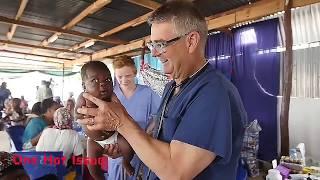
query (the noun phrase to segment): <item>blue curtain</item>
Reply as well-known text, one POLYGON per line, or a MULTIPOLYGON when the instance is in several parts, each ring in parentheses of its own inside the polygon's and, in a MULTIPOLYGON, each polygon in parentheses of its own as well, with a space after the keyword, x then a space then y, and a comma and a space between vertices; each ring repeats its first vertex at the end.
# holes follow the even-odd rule
POLYGON ((265 160, 271 160, 277 157, 277 96, 279 92, 280 64, 280 54, 275 52, 264 53, 257 53, 261 50, 273 49, 278 46, 277 33, 278 20, 276 19, 257 23, 236 29, 232 30, 233 36, 231 37, 220 33, 209 37, 207 46, 206 54, 209 59, 213 57, 215 58, 213 65, 227 76, 235 85, 237 87, 242 99, 248 115, 249 121, 258 120, 263 130, 260 132, 259 153, 259 158, 265 160), (223 57, 228 57, 226 62, 226 58, 220 58, 223 57))
POLYGON ((234 51, 234 47, 233 34, 220 33, 218 34, 212 35, 208 38, 205 51, 206 57, 209 61, 210 64, 212 65, 221 72, 229 79, 231 79, 233 68, 234 51))

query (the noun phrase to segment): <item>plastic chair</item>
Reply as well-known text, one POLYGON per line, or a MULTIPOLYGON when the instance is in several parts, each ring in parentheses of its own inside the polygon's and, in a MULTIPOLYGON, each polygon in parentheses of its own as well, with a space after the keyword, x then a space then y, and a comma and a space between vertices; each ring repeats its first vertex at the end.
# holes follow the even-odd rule
POLYGON ((22 149, 23 144, 22 139, 24 133, 25 127, 23 126, 12 126, 8 128, 7 131, 15 146, 16 150, 21 151, 22 149))

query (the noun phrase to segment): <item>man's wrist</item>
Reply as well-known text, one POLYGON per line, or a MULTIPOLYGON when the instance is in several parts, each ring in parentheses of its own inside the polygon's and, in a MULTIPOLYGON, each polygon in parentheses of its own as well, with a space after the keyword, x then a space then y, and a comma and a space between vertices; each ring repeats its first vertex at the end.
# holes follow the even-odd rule
POLYGON ((117 127, 117 131, 121 134, 125 133, 128 126, 131 126, 129 125, 133 123, 131 122, 135 122, 134 121, 131 116, 127 115, 129 116, 125 116, 125 118, 122 118, 119 123, 119 126, 117 127))

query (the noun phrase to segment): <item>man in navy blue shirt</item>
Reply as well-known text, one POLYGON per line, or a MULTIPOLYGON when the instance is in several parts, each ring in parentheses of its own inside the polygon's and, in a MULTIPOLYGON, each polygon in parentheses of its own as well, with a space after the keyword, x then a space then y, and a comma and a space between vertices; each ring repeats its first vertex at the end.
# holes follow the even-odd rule
MULTIPOLYGON (((163 64, 164 73, 169 74, 173 77, 173 81, 167 84, 163 96, 162 102, 158 112, 158 123, 153 137, 146 134, 134 121, 115 97, 112 102, 106 103, 87 94, 83 96, 95 103, 100 108, 94 109, 81 108, 78 112, 95 117, 79 120, 82 124, 87 125, 89 129, 115 130, 124 136, 142 161, 152 171, 148 179, 174 179, 231 180, 236 179, 236 173, 247 116, 236 88, 222 75, 214 70, 207 62, 204 55, 207 36, 207 25, 205 20, 190 2, 180 1, 170 1, 155 11, 148 20, 151 25, 151 42, 147 44, 153 56, 158 57, 163 64)), ((108 154, 115 155, 118 149, 116 145, 107 148, 108 154)))

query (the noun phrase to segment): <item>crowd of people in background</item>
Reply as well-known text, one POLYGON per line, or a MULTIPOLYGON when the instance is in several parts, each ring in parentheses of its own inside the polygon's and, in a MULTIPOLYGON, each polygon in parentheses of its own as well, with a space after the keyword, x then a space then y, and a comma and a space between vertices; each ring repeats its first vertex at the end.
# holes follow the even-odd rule
MULTIPOLYGON (((69 169, 76 168, 70 161, 72 157, 91 157, 88 155, 90 144, 85 143, 90 136, 85 133, 85 128, 76 122, 76 101, 72 92, 69 93, 68 99, 63 103, 59 97, 54 95, 50 86, 52 80, 48 81, 43 80, 40 87, 37 87, 35 102, 30 110, 29 105, 24 96, 17 98, 11 96, 11 92, 7 88, 6 82, 2 83, 0 94, 0 106, 3 113, 0 117, 0 141, 2 142, 0 146, 0 152, 38 151, 43 152, 63 152, 63 156, 67 158, 64 165, 69 169)), ((136 84, 135 79, 137 72, 134 62, 130 57, 124 56, 116 59, 113 64, 115 71, 116 80, 114 85, 110 74, 111 95, 113 93, 117 95, 132 117, 134 117, 141 128, 145 129, 155 115, 160 104, 160 96, 155 93, 150 87, 142 85, 136 84)), ((102 167, 103 172, 108 172, 107 176, 110 179, 122 179, 120 178, 133 179, 139 175, 145 174, 147 170, 139 158, 135 155, 131 163, 134 168, 134 172, 130 173, 131 177, 126 173, 122 164, 122 158, 110 159, 105 160, 109 163, 108 168, 102 167)), ((85 179, 89 179, 95 175, 91 172, 89 164, 85 169, 82 175, 85 179)), ((98 79, 92 82, 99 85, 95 86, 97 91, 100 92, 102 86, 105 86, 105 80, 98 79)), ((107 144, 102 147, 112 151, 113 146, 118 146, 120 137, 117 137, 118 141, 117 144, 107 144)), ((90 70, 83 70, 82 74, 87 75, 90 70)), ((100 67, 95 67, 92 72, 96 72, 100 67)), ((83 91, 88 92, 84 85, 83 91)), ((96 78, 100 78, 99 72, 96 78)))
POLYGON ((7 87, 7 82, 2 82, 0 89, 0 151, 2 155, 7 157, 8 153, 12 153, 22 151, 62 151, 64 156, 71 157, 71 155, 80 156, 83 154, 83 145, 80 137, 76 131, 72 129, 75 125, 74 116, 75 101, 72 93, 71 92, 69 98, 64 104, 58 96, 54 97, 50 86, 51 80, 47 81, 43 80, 40 87, 36 90, 36 101, 30 109, 27 101, 23 95, 19 98, 13 97, 10 90, 7 87), (57 136, 52 136, 55 131, 57 136))

